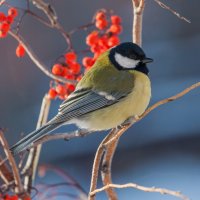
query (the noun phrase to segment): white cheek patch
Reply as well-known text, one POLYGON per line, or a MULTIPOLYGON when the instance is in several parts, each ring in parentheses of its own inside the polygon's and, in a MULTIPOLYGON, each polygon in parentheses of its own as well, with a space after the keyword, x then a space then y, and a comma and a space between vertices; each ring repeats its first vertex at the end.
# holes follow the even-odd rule
POLYGON ((115 53, 115 60, 121 67, 126 68, 135 68, 136 66, 140 61, 141 60, 137 60, 131 59, 127 57, 125 57, 118 53, 115 53))

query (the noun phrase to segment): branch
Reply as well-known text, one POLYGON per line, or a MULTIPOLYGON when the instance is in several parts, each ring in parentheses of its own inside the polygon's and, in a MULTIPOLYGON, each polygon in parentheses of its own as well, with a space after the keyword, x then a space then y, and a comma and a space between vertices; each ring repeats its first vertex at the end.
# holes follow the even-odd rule
POLYGON ((92 191, 93 192, 96 189, 98 176, 99 168, 102 157, 105 150, 104 145, 104 144, 112 138, 116 132, 116 131, 114 128, 105 138, 101 143, 98 148, 95 155, 95 160, 94 158, 92 173, 90 187, 90 191, 89 195, 88 200, 94 200, 95 198, 95 193, 94 195, 90 195, 92 191))
POLYGON ((3 180, 6 185, 7 185, 12 181, 14 180, 13 174, 11 172, 5 162, 9 159, 7 157, 4 159, 3 160, 0 156, 0 176, 2 180, 3 180))
POLYGON ((84 137, 92 133, 91 131, 85 130, 76 130, 78 131, 74 131, 69 133, 55 133, 51 135, 46 135, 42 137, 35 142, 34 141, 33 147, 38 146, 36 145, 42 144, 49 141, 54 140, 63 139, 68 141, 73 138, 82 137, 84 137))
POLYGON ((39 60, 39 59, 28 44, 23 40, 23 38, 16 34, 12 31, 9 31, 9 34, 21 44, 22 44, 26 52, 35 65, 46 75, 51 78, 58 81, 65 83, 70 82, 70 83, 74 83, 76 81, 70 80, 68 80, 64 78, 57 76, 53 74, 49 71, 47 65, 46 67, 44 63, 41 63, 43 62, 39 60))
POLYGON ((134 183, 128 183, 126 184, 121 185, 117 184, 110 184, 103 187, 99 189, 97 189, 90 193, 90 195, 95 195, 97 193, 101 192, 110 188, 121 188, 119 189, 126 188, 133 188, 146 192, 154 192, 158 193, 171 195, 179 198, 183 200, 189 200, 189 198, 178 191, 175 191, 162 188, 149 187, 145 187, 140 185, 138 185, 134 183))
POLYGON ((1 0, 0 2, 0 6, 2 6, 5 2, 7 0, 1 0))
MULTIPOLYGON (((41 149, 41 144, 34 148, 31 148, 28 157, 26 164, 22 172, 22 173, 26 174, 25 178, 24 179, 24 187, 30 194, 31 190, 32 184, 35 178, 36 171, 39 159, 39 157, 41 149), (30 173, 27 173, 28 172, 30 173)), ((45 95, 42 102, 41 108, 37 125, 37 129, 39 128, 47 122, 47 119, 50 107, 51 100, 48 97, 48 95, 45 95)))
MULTIPOLYGON (((110 143, 111 144, 107 146, 106 151, 104 154, 103 159, 103 161, 101 165, 101 173, 102 181, 104 186, 107 185, 112 184, 111 170, 112 162, 114 154, 115 151, 118 144, 119 139, 116 139, 114 142, 110 143)), ((106 191, 107 195, 110 200, 117 200, 117 195, 111 186, 110 188, 106 189, 106 191)), ((105 144, 104 142, 104 147, 106 147, 105 144)))
POLYGON ((68 49, 66 50, 70 50, 73 49, 70 34, 66 33, 63 27, 59 24, 57 15, 56 14, 55 10, 50 4, 46 3, 42 0, 32 0, 33 4, 34 5, 39 9, 43 11, 45 13, 49 20, 51 24, 51 28, 55 28, 59 31, 60 31, 63 36, 65 40, 68 45, 68 49))
POLYGON ((8 143, 7 142, 1 129, 0 132, 0 142, 6 155, 6 157, 7 157, 13 172, 14 180, 16 188, 15 187, 16 193, 23 193, 23 188, 20 177, 18 169, 14 159, 9 149, 8 143))
POLYGON ((177 12, 173 9, 168 6, 160 1, 161 0, 154 0, 159 6, 169 11, 173 14, 175 15, 180 19, 186 21, 187 23, 191 23, 192 22, 188 19, 182 16, 177 12))
POLYGON ((132 0, 133 6, 133 29, 132 34, 133 42, 139 45, 140 47, 142 44, 142 25, 143 13, 145 4, 145 0, 132 0))

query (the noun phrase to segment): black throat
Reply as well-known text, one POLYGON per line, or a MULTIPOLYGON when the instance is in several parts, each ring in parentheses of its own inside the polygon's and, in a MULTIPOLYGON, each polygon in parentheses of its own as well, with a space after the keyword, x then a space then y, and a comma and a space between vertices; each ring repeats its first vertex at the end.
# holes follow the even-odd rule
POLYGON ((127 70, 125 71, 130 70, 135 70, 143 73, 147 75, 148 75, 149 71, 146 65, 146 64, 139 62, 137 66, 131 69, 125 68, 122 66, 117 62, 116 61, 114 55, 115 57, 115 50, 113 49, 111 49, 109 55, 108 54, 109 58, 109 59, 111 62, 116 68, 116 69, 121 70, 127 70))

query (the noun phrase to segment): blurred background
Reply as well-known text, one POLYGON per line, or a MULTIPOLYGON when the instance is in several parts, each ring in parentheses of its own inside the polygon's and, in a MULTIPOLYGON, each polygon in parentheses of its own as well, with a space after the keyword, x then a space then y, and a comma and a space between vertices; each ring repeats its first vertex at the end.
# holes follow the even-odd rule
MULTIPOLYGON (((196 89, 178 100, 164 105, 153 111, 146 117, 126 132, 121 139, 113 163, 113 182, 119 184, 134 182, 146 186, 162 187, 181 191, 194 200, 198 200, 200 195, 200 89, 196 89)), ((143 47, 147 55, 155 60, 149 67, 152 84, 152 94, 151 105, 157 101, 175 94, 194 83, 200 81, 199 48, 200 39, 199 12, 200 1, 190 0, 163 1, 180 13, 191 20, 191 24, 179 19, 174 15, 158 6, 153 0, 148 0, 145 7, 143 27, 143 47)), ((17 43, 13 38, 0 39, 0 127, 7 128, 6 137, 11 145, 19 140, 21 133, 28 133, 35 129, 42 99, 49 88, 49 80, 32 62, 27 55, 24 59, 19 59, 14 55, 17 43)), ((75 139, 68 142, 62 140, 45 143, 43 147, 40 163, 52 164, 63 169, 72 177, 87 191, 89 190, 91 171, 95 152, 99 144, 106 135, 106 131, 83 138, 75 139)), ((120 37, 122 42, 132 41, 132 5, 131 0, 103 0, 99 1, 89 0, 82 1, 76 0, 48 0, 54 6, 60 22, 67 31, 90 22, 95 11, 101 8, 113 9, 115 13, 122 17, 124 30, 120 37)), ((24 19, 20 30, 25 39, 44 63, 50 68, 55 61, 66 49, 66 44, 58 32, 46 27, 28 15, 24 19)), ((118 189, 119 199, 128 200, 132 199, 155 200, 175 200, 175 197, 143 192, 132 189, 118 189)), ((85 32, 79 32, 74 35, 73 42, 76 49, 84 49, 85 32)), ((59 183, 57 174, 52 174, 46 179, 37 179, 37 182, 59 183)), ((52 102, 49 118, 55 115, 61 100, 56 100, 52 102)), ((18 1, 10 0, 9 2, 19 7, 25 6, 24 1, 18 1)), ((62 128, 59 132, 66 132, 75 128, 71 126, 62 128)), ((99 193, 97 199, 106 199, 105 193, 99 193)), ((32 10, 42 16, 42 13, 33 7, 32 10)), ((67 199, 62 196, 55 199, 67 199)))

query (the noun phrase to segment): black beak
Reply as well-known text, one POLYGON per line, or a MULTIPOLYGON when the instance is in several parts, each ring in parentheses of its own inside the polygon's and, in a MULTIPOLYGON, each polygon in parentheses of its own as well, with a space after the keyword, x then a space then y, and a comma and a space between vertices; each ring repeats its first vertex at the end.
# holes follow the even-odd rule
POLYGON ((149 58, 144 58, 141 62, 145 64, 148 63, 153 62, 153 59, 149 58))

